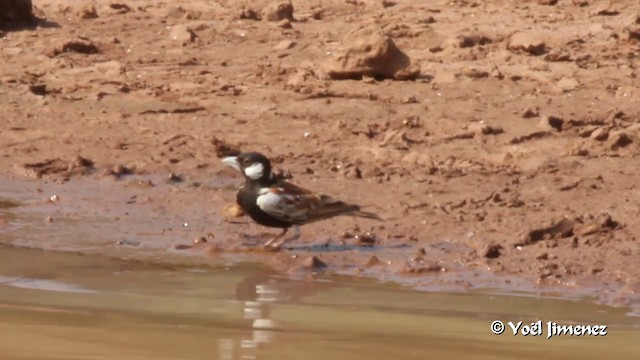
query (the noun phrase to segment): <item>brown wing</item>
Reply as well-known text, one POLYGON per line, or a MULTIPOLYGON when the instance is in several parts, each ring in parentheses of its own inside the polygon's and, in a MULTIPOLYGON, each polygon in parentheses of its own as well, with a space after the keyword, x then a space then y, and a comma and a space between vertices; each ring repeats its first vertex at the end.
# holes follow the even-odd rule
POLYGON ((359 211, 359 206, 343 202, 323 194, 314 193, 308 190, 287 182, 281 181, 271 187, 262 189, 259 194, 257 201, 258 206, 264 211, 270 215, 278 219, 299 224, 303 224, 351 213, 355 215, 362 216, 359 211))

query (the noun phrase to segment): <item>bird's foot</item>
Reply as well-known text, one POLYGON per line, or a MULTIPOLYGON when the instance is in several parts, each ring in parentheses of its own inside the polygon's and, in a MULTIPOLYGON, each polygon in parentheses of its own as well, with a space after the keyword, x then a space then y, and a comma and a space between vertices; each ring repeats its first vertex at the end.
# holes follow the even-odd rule
POLYGON ((276 245, 272 244, 266 245, 268 244, 264 244, 263 247, 265 251, 270 252, 277 252, 281 250, 281 246, 276 245))
POLYGON ((294 235, 289 238, 282 238, 286 232, 284 232, 278 236, 266 242, 264 245, 267 250, 267 248, 271 251, 279 251, 285 243, 290 241, 297 240, 301 236, 299 226, 294 226, 294 235))

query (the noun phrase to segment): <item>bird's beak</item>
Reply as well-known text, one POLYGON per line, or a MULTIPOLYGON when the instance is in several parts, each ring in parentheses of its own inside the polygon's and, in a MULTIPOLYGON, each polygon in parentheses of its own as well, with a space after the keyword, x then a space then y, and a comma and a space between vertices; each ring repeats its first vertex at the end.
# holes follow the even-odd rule
POLYGON ((238 170, 239 171, 241 171, 240 164, 239 164, 236 156, 228 156, 230 157, 226 157, 221 161, 228 166, 232 167, 238 170))

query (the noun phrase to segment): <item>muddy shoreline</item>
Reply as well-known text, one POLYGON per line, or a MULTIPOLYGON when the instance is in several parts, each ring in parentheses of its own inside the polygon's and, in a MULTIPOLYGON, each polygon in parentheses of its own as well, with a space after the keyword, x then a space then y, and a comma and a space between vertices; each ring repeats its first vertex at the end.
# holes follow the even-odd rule
MULTIPOLYGON (((637 298, 634 294, 621 292, 614 284, 605 284, 590 276, 574 276, 570 282, 545 281, 534 275, 509 272, 500 267, 492 267, 490 262, 466 264, 459 260, 461 254, 469 254, 474 250, 448 239, 425 245, 397 238, 378 239, 375 244, 363 243, 357 239, 336 237, 336 231, 353 232, 355 226, 363 227, 362 221, 348 218, 333 220, 330 228, 317 223, 306 227, 301 240, 290 244, 278 253, 263 250, 260 244, 273 235, 244 217, 230 217, 226 207, 211 206, 218 198, 231 197, 232 178, 196 181, 190 179, 177 183, 161 176, 128 176, 117 178, 88 174, 86 178, 66 181, 28 180, 13 177, 0 180, 0 196, 3 206, 0 216, 0 242, 16 246, 129 259, 169 266, 212 267, 244 263, 256 263, 264 265, 278 273, 296 278, 319 277, 332 274, 368 278, 425 291, 474 292, 588 300, 608 305, 629 307, 632 314, 637 311, 637 298)), ((384 229, 369 228, 369 233, 379 233, 384 229)))
POLYGON ((248 260, 262 262, 284 273, 303 274, 324 262, 327 271, 397 281, 420 288, 469 290, 480 288, 586 296, 611 305, 640 307, 639 188, 640 113, 638 109, 638 4, 613 4, 598 1, 512 2, 435 1, 423 6, 409 1, 356 1, 293 2, 293 20, 269 21, 265 2, 180 1, 169 4, 138 0, 116 5, 103 0, 81 5, 51 0, 34 2, 41 27, 2 32, 0 56, 0 166, 2 199, 18 196, 29 203, 14 210, 33 214, 33 238, 12 238, 14 222, 9 214, 0 219, 1 236, 39 248, 78 248, 98 252, 105 247, 121 256, 176 254, 194 262, 248 260), (344 218, 303 227, 303 237, 289 249, 272 255, 253 250, 253 244, 272 233, 228 214, 240 179, 220 162, 220 156, 237 149, 264 151, 295 183, 369 206, 387 220, 381 224, 344 218), (408 71, 385 79, 366 75, 360 80, 327 78, 323 71, 343 49, 359 45, 342 36, 374 20, 421 74, 408 71), (369 244, 354 235, 370 233, 369 244))

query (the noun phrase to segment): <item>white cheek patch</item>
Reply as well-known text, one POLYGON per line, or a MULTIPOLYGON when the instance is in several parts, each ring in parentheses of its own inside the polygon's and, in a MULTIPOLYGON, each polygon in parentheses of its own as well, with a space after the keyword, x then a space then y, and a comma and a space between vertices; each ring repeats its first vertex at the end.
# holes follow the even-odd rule
POLYGON ((255 163, 250 166, 246 168, 245 169, 244 171, 245 175, 253 180, 257 180, 264 176, 264 166, 260 163, 255 163))

